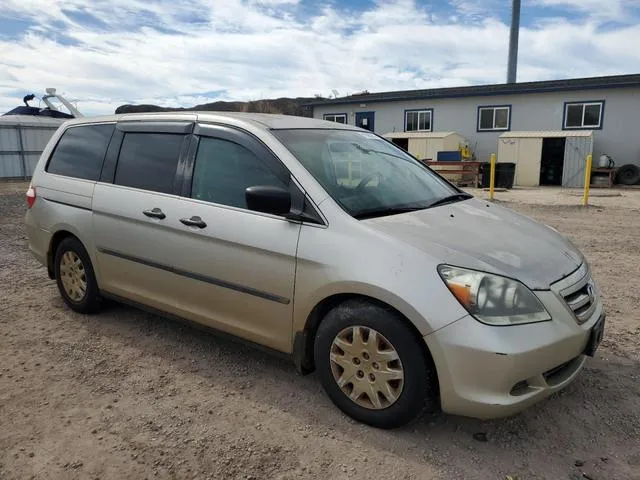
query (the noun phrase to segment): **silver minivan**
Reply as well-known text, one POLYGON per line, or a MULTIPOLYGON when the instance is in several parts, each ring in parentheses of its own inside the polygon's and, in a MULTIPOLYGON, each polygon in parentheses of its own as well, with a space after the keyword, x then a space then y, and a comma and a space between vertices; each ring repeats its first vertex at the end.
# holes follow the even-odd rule
POLYGON ((69 308, 81 313, 98 312, 105 297, 192 321, 289 355, 301 373, 316 371, 329 397, 344 412, 362 422, 384 428, 402 425, 427 409, 483 418, 513 414, 569 384, 602 339, 605 318, 600 297, 583 255, 556 231, 493 203, 477 199, 452 185, 401 149, 370 132, 342 124, 288 116, 207 112, 126 115, 68 121, 52 138, 36 168, 27 195, 26 221, 30 251, 45 265, 69 308))

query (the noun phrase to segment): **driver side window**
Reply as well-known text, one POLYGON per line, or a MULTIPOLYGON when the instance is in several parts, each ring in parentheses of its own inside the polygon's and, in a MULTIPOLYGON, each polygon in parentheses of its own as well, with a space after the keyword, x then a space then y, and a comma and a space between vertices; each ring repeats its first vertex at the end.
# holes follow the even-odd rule
POLYGON ((192 198, 219 204, 247 209, 245 194, 246 188, 252 186, 275 186, 287 188, 280 178, 263 162, 250 151, 237 143, 216 138, 202 137, 199 142, 193 174, 191 194, 192 198))

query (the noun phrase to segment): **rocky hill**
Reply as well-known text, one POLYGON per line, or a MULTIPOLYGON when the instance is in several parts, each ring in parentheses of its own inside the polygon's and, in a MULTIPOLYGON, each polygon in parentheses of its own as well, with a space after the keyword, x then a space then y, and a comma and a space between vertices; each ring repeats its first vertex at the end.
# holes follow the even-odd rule
POLYGON ((129 104, 120 106, 115 110, 115 114, 130 113, 155 112, 172 111, 219 111, 236 112, 269 113, 303 116, 309 117, 312 116, 312 109, 306 105, 310 102, 317 101, 319 98, 309 98, 300 97, 296 98, 287 98, 269 99, 245 102, 235 101, 232 102, 220 101, 198 105, 187 108, 178 108, 162 107, 154 105, 133 105, 129 104))

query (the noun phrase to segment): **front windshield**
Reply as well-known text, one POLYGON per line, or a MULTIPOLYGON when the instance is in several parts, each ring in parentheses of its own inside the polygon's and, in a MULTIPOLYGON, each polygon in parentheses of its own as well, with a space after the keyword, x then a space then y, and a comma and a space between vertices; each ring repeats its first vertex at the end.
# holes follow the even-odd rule
POLYGON ((357 218, 366 218, 427 208, 436 201, 461 193, 398 147, 371 133, 347 130, 313 129, 277 130, 272 132, 292 153, 338 203, 351 215, 357 218))

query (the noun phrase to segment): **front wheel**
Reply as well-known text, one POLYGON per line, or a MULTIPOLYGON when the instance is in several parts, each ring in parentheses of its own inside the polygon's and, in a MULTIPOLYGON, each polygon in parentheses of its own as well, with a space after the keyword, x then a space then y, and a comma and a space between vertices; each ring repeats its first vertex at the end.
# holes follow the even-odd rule
POLYGON ((393 311, 365 301, 353 300, 344 303, 330 311, 320 324, 316 337, 314 351, 316 367, 325 390, 334 403, 346 414, 361 422, 380 428, 394 428, 405 424, 414 419, 427 408, 434 407, 437 401, 435 385, 435 374, 422 345, 400 315, 393 311))
POLYGON ((101 305, 101 298, 90 258, 82 243, 76 237, 67 237, 60 242, 55 254, 55 275, 58 288, 65 303, 73 310, 80 313, 93 313, 98 311, 101 305))

